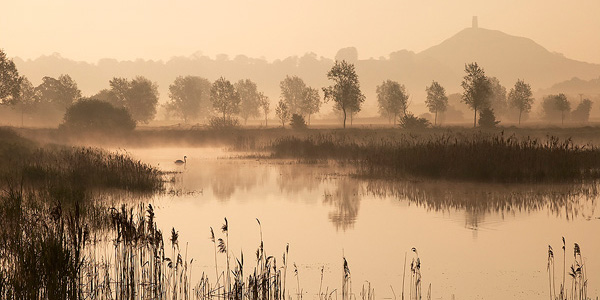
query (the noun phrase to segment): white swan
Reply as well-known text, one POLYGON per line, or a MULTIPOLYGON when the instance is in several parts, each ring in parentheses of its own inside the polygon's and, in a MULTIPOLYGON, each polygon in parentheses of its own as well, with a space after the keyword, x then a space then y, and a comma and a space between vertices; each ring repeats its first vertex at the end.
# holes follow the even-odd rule
POLYGON ((174 163, 178 165, 186 164, 187 160, 186 162, 187 155, 186 157, 185 155, 183 160, 176 160, 174 163))

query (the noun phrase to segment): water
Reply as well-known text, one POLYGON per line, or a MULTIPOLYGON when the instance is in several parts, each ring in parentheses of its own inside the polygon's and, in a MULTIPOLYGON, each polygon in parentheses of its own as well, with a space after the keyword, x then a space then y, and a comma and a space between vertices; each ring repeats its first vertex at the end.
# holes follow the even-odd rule
MULTIPOLYGON (((194 257, 194 275, 197 279, 203 271, 214 278, 214 247, 209 238, 211 225, 219 238, 225 236, 219 231, 225 217, 229 220, 230 253, 240 259, 242 250, 246 266, 255 265, 255 252, 260 243, 260 230, 256 219, 260 219, 267 255, 276 256, 279 265, 285 248, 289 243, 289 265, 287 273, 287 290, 296 294, 298 283, 306 299, 315 299, 321 285, 323 290, 341 289, 343 256, 347 258, 351 272, 353 291, 359 299, 361 286, 370 282, 378 299, 401 297, 404 263, 406 254, 406 300, 408 296, 409 271, 411 260, 416 256, 410 249, 415 247, 421 260, 424 298, 431 283, 432 299, 548 299, 547 249, 549 243, 554 248, 557 287, 562 280, 562 235, 567 239, 567 270, 573 261, 573 242, 580 244, 589 280, 589 296, 600 296, 600 214, 596 212, 597 192, 594 187, 582 185, 511 185, 444 182, 389 182, 360 180, 347 175, 353 168, 326 164, 305 165, 289 161, 228 158, 236 154, 213 148, 155 148, 151 149, 128 149, 131 155, 162 169, 183 172, 171 175, 174 181, 169 186, 174 192, 156 197, 157 221, 166 233, 173 227, 180 233, 180 247, 189 259, 194 257), (186 166, 176 166, 173 161, 188 155, 186 166), (298 266, 298 278, 294 274, 293 262, 298 266), (321 267, 325 276, 321 284, 321 267)), ((218 268, 222 271, 225 265, 225 255, 218 254, 218 268)), ((567 274, 566 286, 570 289, 570 280, 567 274)))

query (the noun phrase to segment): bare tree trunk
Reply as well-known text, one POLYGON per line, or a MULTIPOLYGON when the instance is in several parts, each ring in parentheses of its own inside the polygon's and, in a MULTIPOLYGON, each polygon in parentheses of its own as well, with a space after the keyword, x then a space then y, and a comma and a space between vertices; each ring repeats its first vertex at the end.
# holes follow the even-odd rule
POLYGON ((474 124, 473 128, 477 127, 476 126, 476 123, 477 109, 474 109, 474 124))
POLYGON ((519 120, 518 124, 520 125, 521 118, 522 114, 522 109, 520 109, 519 112, 519 120))
POLYGON ((344 116, 343 123, 343 127, 345 130, 346 126, 346 118, 347 118, 346 114, 346 110, 344 108, 343 111, 344 116))
POLYGON ((309 112, 308 117, 308 125, 310 125, 311 115, 309 112))
POLYGON ((437 125, 437 118, 438 112, 436 109, 435 113, 434 124, 434 126, 437 125))

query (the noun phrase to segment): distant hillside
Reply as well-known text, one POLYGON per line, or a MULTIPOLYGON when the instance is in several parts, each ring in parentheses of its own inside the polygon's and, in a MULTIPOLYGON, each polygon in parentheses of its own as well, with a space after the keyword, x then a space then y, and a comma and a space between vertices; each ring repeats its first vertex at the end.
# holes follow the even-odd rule
MULTIPOLYGON (((534 91, 574 77, 586 80, 600 77, 600 65, 576 61, 550 52, 530 39, 512 36, 498 31, 476 28, 467 28, 439 44, 419 53, 403 50, 391 53, 388 57, 355 61, 362 89, 367 97, 361 117, 377 115, 376 86, 388 79, 395 80, 405 85, 411 96, 411 112, 420 113, 427 111, 424 104, 425 88, 433 79, 445 86, 448 93, 461 92, 460 82, 463 76, 465 63, 478 62, 489 76, 495 76, 509 89, 519 77, 530 83, 534 91)), ((64 58, 57 54, 30 60, 14 59, 19 71, 36 85, 40 83, 43 76, 57 77, 61 74, 69 74, 75 79, 84 95, 91 95, 108 86, 108 81, 113 77, 131 77, 142 75, 158 83, 162 103, 168 101, 168 86, 180 75, 199 75, 213 81, 222 75, 233 82, 246 77, 256 82, 260 90, 264 91, 274 104, 279 98, 279 82, 287 75, 298 75, 309 85, 319 89, 329 84, 325 75, 335 60, 308 53, 300 57, 294 56, 271 62, 239 55, 231 59, 223 55, 214 59, 204 56, 175 57, 167 61, 119 61, 112 59, 103 59, 95 63, 79 62, 64 58)), ((344 48, 339 55, 349 55, 356 58, 356 49, 344 48)), ((329 115, 330 109, 327 105, 321 115, 329 115)))
POLYGON ((523 79, 531 84, 534 89, 549 86, 553 84, 576 76, 587 79, 600 77, 600 65, 582 62, 566 58, 562 54, 552 53, 528 38, 512 36, 499 31, 477 28, 467 28, 439 44, 421 52, 417 55, 434 59, 453 70, 463 70, 466 62, 476 62, 483 67, 488 75, 498 77, 505 87, 511 86, 518 79, 523 79))
POLYGON ((583 80, 577 77, 574 77, 569 80, 557 83, 553 85, 549 88, 540 90, 537 94, 554 94, 558 93, 573 94, 583 94, 583 97, 600 97, 600 77, 594 79, 588 80, 583 80))

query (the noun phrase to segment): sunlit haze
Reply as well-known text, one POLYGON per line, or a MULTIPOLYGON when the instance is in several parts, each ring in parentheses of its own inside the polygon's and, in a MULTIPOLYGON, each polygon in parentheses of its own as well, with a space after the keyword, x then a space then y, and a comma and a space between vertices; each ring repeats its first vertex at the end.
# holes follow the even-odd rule
POLYGON ((169 1, 164 0, 136 1, 109 0, 105 1, 82 1, 78 0, 26 1, 5 1, 0 26, 0 46, 9 56, 30 59, 58 52, 65 58, 94 62, 101 58, 114 58, 119 60, 150 59, 167 60, 174 56, 189 56, 196 53, 213 57, 224 52, 232 58, 238 54, 271 60, 312 52, 332 59, 340 48, 351 46, 357 47, 360 59, 377 58, 402 49, 418 52, 437 44, 471 24, 471 16, 478 16, 480 27, 498 30, 514 35, 530 38, 551 51, 559 52, 572 59, 596 63, 600 63, 600 0, 571 1, 547 0, 523 1, 514 0, 490 1, 461 0, 457 1, 399 1, 315 0, 293 1, 266 0, 248 1, 207 1, 191 0, 169 1))

